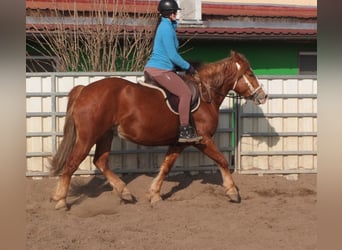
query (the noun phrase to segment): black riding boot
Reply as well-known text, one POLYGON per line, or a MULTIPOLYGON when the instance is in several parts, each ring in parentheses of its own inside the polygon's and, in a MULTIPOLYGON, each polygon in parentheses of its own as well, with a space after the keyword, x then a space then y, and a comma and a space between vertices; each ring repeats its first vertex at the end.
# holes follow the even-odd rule
POLYGON ((180 126, 179 133, 179 137, 178 142, 182 143, 199 142, 202 138, 202 136, 197 136, 195 129, 190 125, 185 125, 187 126, 180 126))

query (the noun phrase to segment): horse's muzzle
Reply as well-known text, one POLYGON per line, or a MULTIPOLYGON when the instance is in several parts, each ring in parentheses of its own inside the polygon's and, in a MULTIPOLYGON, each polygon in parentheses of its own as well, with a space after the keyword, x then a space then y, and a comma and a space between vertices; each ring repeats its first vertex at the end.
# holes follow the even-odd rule
POLYGON ((268 98, 268 94, 267 94, 262 90, 259 91, 252 96, 252 99, 256 105, 265 104, 268 98))

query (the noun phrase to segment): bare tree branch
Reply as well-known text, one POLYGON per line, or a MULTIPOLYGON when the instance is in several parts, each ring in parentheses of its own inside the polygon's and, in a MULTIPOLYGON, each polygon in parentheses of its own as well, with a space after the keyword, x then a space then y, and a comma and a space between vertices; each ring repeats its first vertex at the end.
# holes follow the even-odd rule
POLYGON ((27 56, 42 55, 57 58, 59 66, 59 71, 103 71, 107 72, 120 71, 138 71, 142 70, 149 55, 151 53, 154 27, 157 21, 157 14, 154 10, 150 12, 142 13, 132 13, 126 9, 125 5, 119 5, 118 1, 114 1, 110 4, 105 0, 94 0, 92 3, 92 10, 88 11, 78 11, 77 2, 73 2, 68 9, 63 11, 58 8, 56 0, 54 3, 54 9, 47 11, 38 11, 36 17, 40 25, 33 23, 31 25, 31 31, 28 36, 27 56))

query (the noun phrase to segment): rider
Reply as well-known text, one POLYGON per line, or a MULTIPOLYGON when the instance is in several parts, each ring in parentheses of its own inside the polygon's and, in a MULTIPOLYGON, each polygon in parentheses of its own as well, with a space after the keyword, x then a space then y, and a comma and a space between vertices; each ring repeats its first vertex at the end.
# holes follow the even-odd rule
POLYGON ((160 14, 158 23, 156 29, 153 48, 151 56, 145 66, 145 74, 151 77, 161 85, 175 95, 179 97, 179 118, 180 122, 178 142, 184 143, 187 142, 198 142, 203 138, 197 135, 193 126, 189 123, 190 115, 190 104, 192 96, 190 89, 182 79, 175 71, 175 67, 177 66, 192 75, 195 73, 195 69, 185 60, 180 55, 178 52, 179 43, 175 32, 177 25, 176 18, 177 12, 180 8, 175 0, 161 0, 158 6, 158 10, 160 14))

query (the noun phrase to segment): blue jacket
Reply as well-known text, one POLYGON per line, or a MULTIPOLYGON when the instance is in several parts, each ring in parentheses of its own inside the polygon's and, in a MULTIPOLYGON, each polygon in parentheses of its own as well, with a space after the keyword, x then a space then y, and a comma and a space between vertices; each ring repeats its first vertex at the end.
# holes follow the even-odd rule
POLYGON ((189 70, 190 64, 186 61, 179 55, 178 50, 179 43, 175 31, 178 23, 172 23, 170 19, 163 17, 158 27, 155 35, 153 48, 151 56, 147 63, 144 67, 151 67, 166 70, 174 70, 176 65, 185 70, 189 70))

